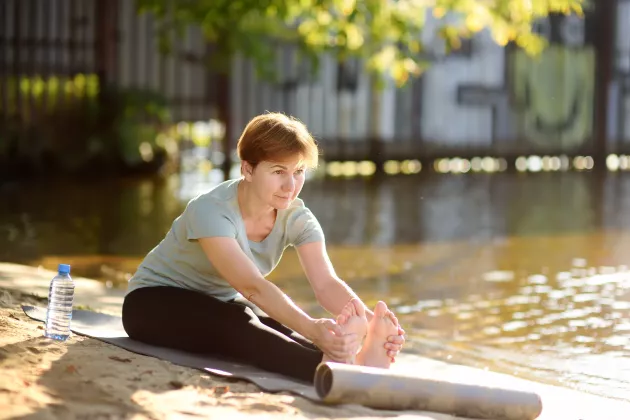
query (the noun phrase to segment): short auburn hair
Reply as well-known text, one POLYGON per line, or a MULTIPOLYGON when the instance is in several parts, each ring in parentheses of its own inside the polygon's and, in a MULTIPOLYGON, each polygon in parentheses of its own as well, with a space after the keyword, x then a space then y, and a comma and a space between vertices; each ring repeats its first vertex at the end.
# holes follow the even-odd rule
POLYGON ((308 168, 317 168, 319 151, 316 142, 304 124, 296 118, 279 113, 266 113, 257 116, 250 120, 239 139, 237 145, 238 156, 243 161, 247 162, 255 168, 261 161, 271 161, 278 162, 298 156, 303 160, 308 168))

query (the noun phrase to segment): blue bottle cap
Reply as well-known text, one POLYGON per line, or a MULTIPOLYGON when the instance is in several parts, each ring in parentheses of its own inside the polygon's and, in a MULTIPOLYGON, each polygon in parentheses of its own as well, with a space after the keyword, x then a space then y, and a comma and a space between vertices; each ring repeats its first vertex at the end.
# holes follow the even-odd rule
POLYGON ((59 264, 58 267, 58 272, 61 274, 69 274, 70 272, 71 266, 67 264, 59 264))

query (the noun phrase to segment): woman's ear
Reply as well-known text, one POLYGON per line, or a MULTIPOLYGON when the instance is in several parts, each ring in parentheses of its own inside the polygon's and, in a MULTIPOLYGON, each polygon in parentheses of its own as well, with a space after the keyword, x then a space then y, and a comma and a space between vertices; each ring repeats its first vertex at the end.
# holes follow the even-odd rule
POLYGON ((245 180, 250 181, 253 174, 253 167, 250 163, 246 161, 242 161, 241 166, 241 172, 245 179, 245 180))

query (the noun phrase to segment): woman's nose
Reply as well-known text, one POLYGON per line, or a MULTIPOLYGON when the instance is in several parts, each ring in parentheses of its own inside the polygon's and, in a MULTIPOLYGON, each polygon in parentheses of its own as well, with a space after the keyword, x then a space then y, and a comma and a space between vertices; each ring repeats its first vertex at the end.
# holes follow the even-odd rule
POLYGON ((288 180, 283 183, 283 189, 286 191, 292 191, 294 188, 295 180, 291 176, 288 180))

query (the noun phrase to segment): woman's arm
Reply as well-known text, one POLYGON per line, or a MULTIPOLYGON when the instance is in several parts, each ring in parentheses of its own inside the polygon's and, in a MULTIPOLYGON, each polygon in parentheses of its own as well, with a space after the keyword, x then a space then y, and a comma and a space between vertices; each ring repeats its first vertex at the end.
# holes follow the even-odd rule
MULTIPOLYGON (((296 248, 298 253, 299 259, 302 266, 314 292, 319 304, 326 310, 335 316, 338 316, 344 306, 353 298, 358 298, 360 302, 364 305, 366 314, 369 322, 373 316, 373 311, 369 310, 358 296, 352 290, 346 283, 337 276, 328 255, 323 241, 315 241, 300 246, 296 248)), ((402 348, 405 342, 404 331, 399 325, 398 330, 398 336, 392 336, 388 338, 388 342, 385 347, 393 361, 402 348)))
POLYGON ((326 319, 314 319, 309 316, 296 305, 276 286, 264 278, 257 268, 243 252, 235 239, 227 237, 208 237, 199 239, 199 243, 212 264, 223 278, 233 287, 247 299, 256 305, 272 318, 314 342, 324 353, 337 360, 343 360, 348 357, 347 349, 352 347, 352 342, 356 337, 343 336, 339 327, 334 321, 326 319))
MULTIPOLYGON (((322 240, 305 244, 297 247, 298 256, 301 264, 318 301, 321 306, 335 317, 339 315, 347 303, 353 298, 358 298, 354 291, 341 279, 337 276, 332 265, 325 248, 325 244, 322 240)), ((369 308, 365 307, 367 317, 370 321, 374 313, 369 308)))

